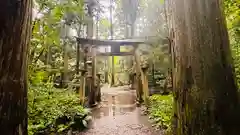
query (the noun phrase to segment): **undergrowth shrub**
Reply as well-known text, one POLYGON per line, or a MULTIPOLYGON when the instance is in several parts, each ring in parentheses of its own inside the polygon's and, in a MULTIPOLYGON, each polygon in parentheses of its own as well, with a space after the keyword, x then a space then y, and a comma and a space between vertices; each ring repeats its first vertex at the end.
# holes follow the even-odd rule
POLYGON ((149 118, 154 122, 154 126, 158 127, 156 128, 166 129, 166 131, 168 131, 170 130, 172 114, 173 114, 173 99, 172 95, 152 95, 150 98, 149 111, 148 109, 149 114, 149 118))
POLYGON ((29 131, 29 135, 39 135, 39 134, 43 135, 53 133, 60 133, 65 132, 65 131, 70 129, 70 128, 74 130, 81 130, 87 127, 87 122, 91 119, 89 115, 88 116, 89 111, 83 108, 79 103, 79 99, 75 93, 69 90, 58 89, 51 87, 49 87, 42 85, 38 86, 31 86, 29 87, 28 96, 28 112, 29 118, 28 123, 29 125, 28 129, 29 131))

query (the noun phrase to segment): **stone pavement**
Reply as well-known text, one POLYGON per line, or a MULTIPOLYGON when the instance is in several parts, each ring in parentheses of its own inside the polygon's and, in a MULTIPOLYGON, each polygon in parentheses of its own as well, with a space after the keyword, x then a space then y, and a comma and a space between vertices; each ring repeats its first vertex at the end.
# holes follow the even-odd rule
POLYGON ((136 95, 134 90, 129 90, 128 86, 120 86, 122 87, 117 87, 113 88, 103 87, 102 90, 102 103, 96 108, 92 109, 92 114, 93 120, 88 130, 77 135, 133 135, 162 135, 161 131, 157 131, 151 127, 151 123, 148 120, 147 116, 142 115, 141 110, 140 108, 137 108, 135 103, 136 95))

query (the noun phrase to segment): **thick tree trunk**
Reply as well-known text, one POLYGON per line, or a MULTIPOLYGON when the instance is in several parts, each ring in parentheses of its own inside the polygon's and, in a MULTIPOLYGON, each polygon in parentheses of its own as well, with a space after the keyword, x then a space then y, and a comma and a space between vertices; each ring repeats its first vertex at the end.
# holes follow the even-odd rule
POLYGON ((173 0, 173 13, 175 32, 175 36, 174 40, 175 44, 176 67, 174 70, 174 85, 177 103, 177 132, 178 135, 236 135, 240 133, 239 129, 237 127, 239 122, 236 114, 238 106, 237 90, 233 75, 232 60, 230 52, 228 36, 225 21, 223 15, 221 0, 186 0, 182 1, 178 0, 173 0))
POLYGON ((28 48, 29 40, 31 36, 31 15, 32 5, 31 0, 1 0, 0 3, 1 7, 0 12, 0 75, 0 134, 5 135, 27 135, 27 74, 27 52, 28 48))

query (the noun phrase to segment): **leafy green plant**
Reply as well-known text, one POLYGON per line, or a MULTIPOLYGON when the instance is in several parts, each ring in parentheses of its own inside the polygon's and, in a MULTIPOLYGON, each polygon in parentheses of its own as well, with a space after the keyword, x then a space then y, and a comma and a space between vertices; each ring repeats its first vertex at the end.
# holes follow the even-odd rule
POLYGON ((77 96, 74 92, 67 90, 58 89, 49 87, 39 86, 38 87, 30 86, 28 94, 28 109, 29 121, 28 119, 29 126, 28 130, 30 135, 37 134, 41 133, 48 134, 52 132, 55 133, 60 132, 60 133, 71 128, 75 130, 81 130, 87 127, 87 122, 91 119, 89 115, 89 111, 85 109, 79 104, 79 100, 77 96))
POLYGON ((230 39, 231 46, 233 59, 234 59, 234 66, 235 68, 236 80, 239 88, 240 86, 240 50, 239 48, 240 44, 240 7, 240 3, 239 1, 225 0, 224 2, 226 18, 227 21, 228 31, 230 39))
POLYGON ((170 129, 173 107, 172 109, 173 103, 173 99, 172 95, 154 95, 149 98, 150 102, 149 107, 149 111, 148 109, 150 119, 154 122, 156 127, 169 130, 170 129))

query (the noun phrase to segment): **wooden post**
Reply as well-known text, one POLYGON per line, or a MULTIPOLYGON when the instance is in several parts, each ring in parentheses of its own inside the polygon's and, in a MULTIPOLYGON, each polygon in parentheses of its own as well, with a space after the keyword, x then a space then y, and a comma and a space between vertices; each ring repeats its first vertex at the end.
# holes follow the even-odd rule
POLYGON ((135 82, 136 86, 137 98, 138 103, 142 103, 144 101, 143 98, 143 89, 142 85, 143 87, 141 79, 141 74, 138 72, 136 75, 136 84, 135 82))
POLYGON ((97 85, 96 83, 97 87, 96 89, 97 95, 96 100, 97 102, 101 102, 101 85, 100 87, 101 83, 101 74, 100 73, 96 74, 97 79, 96 80, 97 85))
POLYGON ((63 87, 65 88, 67 86, 68 78, 68 55, 67 48, 67 44, 64 40, 64 47, 63 51, 64 55, 64 72, 63 76, 64 74, 63 78, 64 82, 63 80, 63 87))
POLYGON ((96 86, 95 88, 96 84, 96 48, 97 50, 96 46, 92 45, 91 48, 92 59, 91 57, 92 61, 92 76, 93 82, 92 80, 93 84, 93 88, 92 86, 93 89, 93 92, 96 93, 96 88, 95 90, 96 86))
POLYGON ((94 86, 93 82, 94 78, 93 80, 92 66, 92 62, 93 61, 89 60, 87 62, 87 68, 88 72, 87 79, 87 86, 88 90, 87 88, 88 94, 88 106, 91 107, 95 104, 95 99, 94 86))
POLYGON ((92 58, 92 87, 91 92, 92 96, 93 100, 92 98, 93 102, 92 102, 94 106, 97 100, 98 94, 98 78, 96 72, 96 55, 97 47, 93 45, 92 46, 91 50, 92 58))
POLYGON ((80 62, 80 45, 78 42, 77 46, 77 50, 76 51, 77 55, 76 62, 76 73, 78 76, 80 72, 79 68, 80 62))
MULTIPOLYGON (((110 8, 109 6, 110 10, 109 8, 110 16, 110 25, 111 23, 110 28, 110 32, 111 40, 113 40, 113 13, 112 15, 113 7, 113 0, 110 0, 110 8)), ((114 66, 114 56, 111 56, 112 62, 112 74, 111 81, 111 85, 112 87, 115 83, 115 75, 114 71, 115 73, 114 66)), ((111 48, 111 52, 114 50, 112 45, 111 48)))
POLYGON ((148 83, 148 79, 147 74, 148 66, 143 66, 142 69, 142 75, 141 73, 142 79, 143 89, 144 99, 145 105, 148 105, 148 100, 149 92, 148 83))
POLYGON ((85 83, 86 73, 87 71, 83 69, 81 72, 80 85, 79 91, 80 103, 82 105, 84 105, 86 97, 85 99, 85 83))
MULTIPOLYGON (((75 73, 76 77, 75 75, 76 78, 74 79, 77 79, 76 83, 80 83, 80 86, 76 86, 76 91, 77 93, 80 92, 81 87, 81 83, 80 80, 81 82, 81 77, 79 76, 80 74, 80 68, 79 70, 80 62, 80 45, 78 42, 76 48, 77 48, 76 51, 77 55, 76 53, 77 56, 76 61, 76 70, 75 68, 76 75, 75 73)), ((81 101, 81 98, 80 99, 81 101)))
POLYGON ((81 79, 83 79, 82 81, 84 82, 82 87, 83 87, 84 102, 85 104, 85 99, 89 100, 90 99, 85 97, 89 97, 89 93, 91 86, 90 88, 88 81, 90 79, 85 76, 89 74, 88 65, 88 61, 86 60, 88 60, 87 56, 88 58, 89 49, 90 48, 86 45, 83 46, 84 54, 83 60, 84 64, 84 68, 83 70, 85 71, 84 76, 85 77, 81 79))
POLYGON ((95 95, 93 91, 93 80, 91 75, 87 76, 87 85, 89 93, 88 94, 88 106, 91 107, 95 104, 95 95))
POLYGON ((115 56, 111 56, 112 58, 112 63, 111 61, 112 65, 112 70, 111 74, 112 72, 111 81, 111 86, 114 86, 115 82, 115 72, 114 67, 115 69, 114 62, 115 64, 114 57, 115 56))

